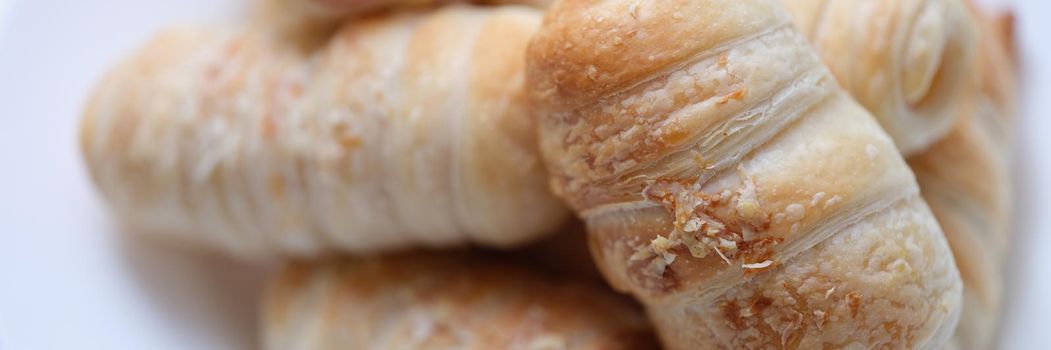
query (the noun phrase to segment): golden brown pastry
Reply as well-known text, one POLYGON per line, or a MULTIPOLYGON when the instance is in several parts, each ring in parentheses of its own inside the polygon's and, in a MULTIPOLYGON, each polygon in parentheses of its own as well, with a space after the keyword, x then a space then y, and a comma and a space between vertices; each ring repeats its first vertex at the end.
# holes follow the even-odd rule
POLYGON ((961 118, 946 138, 936 143, 927 151, 908 160, 915 173, 923 194, 944 231, 955 256, 964 285, 963 308, 960 325, 953 338, 954 349, 991 349, 1001 311, 1004 280, 1004 260, 1008 244, 1012 207, 1012 186, 1010 170, 1010 132, 1017 106, 1017 70, 1014 64, 1010 33, 1011 21, 1002 18, 984 18, 978 61, 973 68, 974 86, 967 90, 960 106, 961 118))
POLYGON ((468 243, 502 247, 525 243, 559 227, 568 213, 547 188, 547 178, 537 151, 535 126, 524 91, 524 50, 540 21, 540 10, 524 7, 482 8, 452 5, 431 13, 405 13, 361 19, 343 28, 321 49, 304 53, 259 31, 196 29, 171 30, 157 36, 145 48, 116 67, 96 89, 87 106, 81 129, 82 152, 97 186, 118 217, 135 229, 219 247, 240 254, 312 254, 328 251, 361 253, 415 246, 447 246, 468 243))
POLYGON ((957 119, 956 107, 967 94, 962 93, 972 69, 977 40, 974 21, 961 0, 781 0, 792 15, 796 25, 812 42, 842 86, 874 115, 905 156, 917 154, 945 135, 957 119))
POLYGON ((354 261, 291 265, 271 282, 263 301, 263 344, 266 349, 516 349, 526 350, 557 349, 633 350, 657 348, 650 326, 637 306, 609 290, 568 280, 552 279, 525 268, 496 260, 447 254, 443 255, 400 255, 354 261))
POLYGON ((951 253, 904 160, 874 119, 842 90, 780 4, 773 0, 562 0, 552 5, 527 54, 527 83, 541 113, 541 146, 555 191, 586 221, 597 264, 614 287, 632 293, 644 303, 664 345, 669 349, 866 348, 934 349, 944 345, 955 327, 960 308, 961 283, 951 253))

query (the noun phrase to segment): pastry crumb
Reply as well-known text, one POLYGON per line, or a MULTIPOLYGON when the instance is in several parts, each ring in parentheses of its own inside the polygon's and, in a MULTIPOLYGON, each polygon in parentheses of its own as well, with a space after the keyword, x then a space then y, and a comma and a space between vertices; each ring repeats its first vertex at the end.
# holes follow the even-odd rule
POLYGON ((742 264, 741 268, 748 269, 761 269, 766 268, 772 265, 774 261, 770 260, 765 260, 765 261, 757 263, 750 263, 742 264))
POLYGON ((825 292, 824 298, 827 299, 834 293, 837 287, 835 286, 832 287, 825 292))

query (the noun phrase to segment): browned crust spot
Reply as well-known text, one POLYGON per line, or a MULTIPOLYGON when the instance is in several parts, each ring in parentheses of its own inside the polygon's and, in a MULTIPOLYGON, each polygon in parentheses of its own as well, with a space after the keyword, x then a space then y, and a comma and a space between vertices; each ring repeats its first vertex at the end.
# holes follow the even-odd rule
POLYGON ((860 294, 855 291, 851 291, 845 296, 848 308, 850 309, 852 318, 856 318, 857 315, 861 306, 861 299, 860 294))

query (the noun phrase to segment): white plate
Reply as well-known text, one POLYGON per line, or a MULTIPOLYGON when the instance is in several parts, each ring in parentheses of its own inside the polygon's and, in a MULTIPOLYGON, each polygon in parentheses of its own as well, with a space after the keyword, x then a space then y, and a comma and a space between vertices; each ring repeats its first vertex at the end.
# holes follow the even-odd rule
MULTIPOLYGON (((0 0, 0 265, 0 349, 203 349, 254 348, 255 301, 260 279, 256 268, 240 265, 218 257, 160 248, 148 242, 121 239, 109 224, 84 172, 77 149, 76 128, 80 107, 91 84, 115 60, 165 24, 233 18, 244 12, 244 3, 207 0, 104 0, 84 1, 38 0, 17 2, 12 6, 0 0)), ((1006 322, 1000 349, 1051 349, 1051 196, 1051 159, 1051 18, 1051 3, 1034 0, 1017 2, 1026 75, 1024 116, 1020 119, 1018 168, 1019 196, 1006 322)))

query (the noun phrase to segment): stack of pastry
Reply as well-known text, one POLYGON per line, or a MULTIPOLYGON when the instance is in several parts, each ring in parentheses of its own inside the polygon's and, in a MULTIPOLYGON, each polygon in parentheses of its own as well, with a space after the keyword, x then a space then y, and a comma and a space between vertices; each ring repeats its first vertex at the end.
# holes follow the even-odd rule
POLYGON ((1015 109, 1015 71, 1009 17, 993 18, 959 0, 573 0, 517 2, 265 0, 247 25, 169 29, 107 73, 88 102, 80 130, 84 157, 100 193, 129 232, 222 251, 250 261, 278 257, 290 262, 274 276, 262 301, 262 346, 271 349, 759 349, 778 348, 983 349, 995 339, 1010 210, 1010 127, 1015 109))

